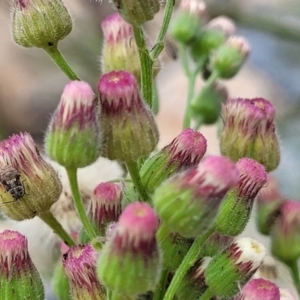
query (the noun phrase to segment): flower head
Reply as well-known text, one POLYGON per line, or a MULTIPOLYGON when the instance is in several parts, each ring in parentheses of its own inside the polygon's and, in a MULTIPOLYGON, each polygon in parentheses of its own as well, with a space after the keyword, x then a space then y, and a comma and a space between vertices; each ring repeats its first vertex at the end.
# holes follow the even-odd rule
POLYGON ((51 165, 42 158, 31 136, 27 133, 20 133, 0 142, 0 194, 1 210, 10 218, 17 220, 22 220, 32 218, 38 214, 49 210, 53 203, 57 201, 62 190, 62 186, 57 174, 51 165))

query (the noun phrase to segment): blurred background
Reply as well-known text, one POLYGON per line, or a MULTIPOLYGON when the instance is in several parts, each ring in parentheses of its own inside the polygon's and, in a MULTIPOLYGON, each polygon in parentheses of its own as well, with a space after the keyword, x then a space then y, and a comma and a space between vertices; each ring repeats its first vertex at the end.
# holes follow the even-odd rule
MULTIPOLYGON (((274 175, 278 178, 281 190, 286 197, 300 199, 300 55, 300 6, 298 0, 254 0, 250 1, 228 0, 206 0, 210 18, 224 14, 236 20, 239 34, 244 36, 251 44, 252 52, 246 65, 234 79, 225 82, 231 97, 240 97, 244 98, 263 97, 271 101, 276 106, 278 130, 282 142, 281 149, 282 160, 274 175)), ((30 132, 38 143, 42 146, 43 136, 49 120, 59 101, 64 86, 69 80, 56 66, 42 49, 23 49, 12 42, 10 28, 10 0, 1 0, 0 5, 0 128, 1 139, 13 134, 22 131, 30 132)), ((104 17, 113 12, 111 5, 107 0, 100 1, 84 0, 63 0, 73 17, 74 25, 73 32, 60 43, 59 47, 66 59, 80 78, 88 82, 95 88, 100 76, 100 55, 102 34, 100 24, 104 17)), ((184 75, 180 62, 172 60, 165 52, 162 56, 163 66, 157 79, 161 105, 160 111, 157 118, 161 134, 160 144, 163 145, 170 141, 181 131, 184 107, 187 91, 187 80, 184 75)), ((207 126, 200 129, 208 141, 208 152, 214 154, 219 153, 216 126, 207 126)), ((150 36, 155 36, 159 28, 161 14, 155 20, 146 25, 145 29, 150 36)), ((199 78, 198 86, 202 84, 199 78)), ((250 234, 255 235, 252 229, 250 234)))

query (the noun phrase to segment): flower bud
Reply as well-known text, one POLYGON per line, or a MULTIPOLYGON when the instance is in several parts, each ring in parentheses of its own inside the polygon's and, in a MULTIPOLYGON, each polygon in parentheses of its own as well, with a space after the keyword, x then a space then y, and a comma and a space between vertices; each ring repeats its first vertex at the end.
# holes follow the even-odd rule
POLYGON ((62 262, 59 262, 56 266, 53 273, 52 280, 52 285, 53 291, 57 299, 68 300, 70 299, 70 286, 68 281, 66 277, 65 271, 63 267, 62 262))
POLYGON ((236 36, 232 36, 214 52, 210 60, 210 68, 213 72, 217 72, 217 73, 220 78, 227 79, 231 78, 236 75, 241 68, 248 57, 250 52, 250 47, 247 41, 242 37, 236 36))
POLYGON ((84 167, 94 162, 100 156, 101 140, 101 132, 99 124, 98 109, 98 101, 93 92, 91 87, 87 83, 80 81, 72 81, 65 86, 60 102, 51 120, 45 139, 45 148, 46 152, 51 158, 67 168, 79 168, 84 167))
POLYGON ((187 274, 180 283, 176 293, 178 299, 191 300, 199 299, 201 294, 206 290, 207 286, 205 282, 205 279, 204 272, 207 266, 211 260, 211 257, 204 257, 196 262, 190 269, 187 274))
POLYGON ((113 71, 102 76, 99 81, 98 88, 102 110, 100 120, 104 133, 104 146, 102 150, 102 156, 106 157, 112 160, 119 160, 123 162, 129 162, 134 161, 143 156, 148 156, 154 150, 159 138, 158 131, 152 112, 150 110, 142 100, 139 92, 137 83, 135 78, 132 74, 125 71, 113 71))
POLYGON ((12 0, 12 35, 15 42, 19 45, 25 47, 51 48, 56 46, 58 42, 68 35, 72 29, 72 18, 61 0, 12 0))
POLYGON ((275 110, 272 104, 268 101, 262 98, 255 98, 253 99, 235 99, 227 101, 222 108, 222 117, 224 125, 220 138, 220 146, 222 155, 230 157, 233 161, 237 161, 243 157, 248 157, 253 159, 265 166, 267 173, 273 170, 278 166, 280 159, 279 143, 274 122, 275 114, 275 110))
POLYGON ((206 151, 207 146, 207 142, 204 136, 200 133, 188 128, 183 131, 169 144, 157 153, 147 159, 143 165, 140 172, 143 185, 149 193, 153 193, 156 188, 166 179, 172 175, 197 165, 203 157, 206 151))
POLYGON ((105 236, 106 227, 109 223, 117 221, 121 213, 121 203, 123 194, 120 185, 110 182, 103 182, 98 185, 94 190, 91 201, 90 218, 95 226, 97 231, 98 235, 105 236))
POLYGON ((68 252, 63 256, 63 264, 66 275, 70 285, 70 292, 72 300, 82 300, 86 299, 93 300, 101 300, 106 299, 106 293, 103 288, 98 281, 96 272, 97 252, 89 245, 81 245, 79 246, 75 246, 70 248, 68 252))
POLYGON ((202 19, 206 9, 205 3, 199 0, 182 0, 180 6, 178 14, 175 17, 171 25, 171 33, 175 40, 182 43, 187 43, 191 41, 197 34, 201 26, 203 21, 202 19))
POLYGON ((276 221, 280 213, 281 207, 285 201, 280 193, 278 189, 277 182, 274 177, 268 176, 268 180, 266 185, 262 188, 258 194, 257 198, 256 221, 257 227, 260 233, 265 235, 269 235, 272 227, 276 221))
POLYGON ((239 290, 252 276, 262 263, 266 255, 266 250, 263 245, 253 239, 244 237, 238 239, 226 249, 222 252, 214 257, 208 265, 205 271, 205 277, 206 283, 213 294, 222 297, 233 297, 239 290))
POLYGON ((279 289, 275 284, 268 280, 266 280, 262 278, 256 278, 258 279, 253 279, 248 282, 242 289, 239 294, 234 297, 234 300, 256 300, 260 299, 267 300, 280 300, 280 294, 279 289))
POLYGON ((235 31, 235 25, 231 19, 225 16, 220 16, 213 19, 209 22, 207 24, 203 29, 201 33, 192 41, 191 48, 191 54, 192 58, 196 61, 201 57, 209 55, 211 51, 216 49, 224 43, 230 35, 231 36, 235 31))
POLYGON ((200 91, 192 100, 190 105, 190 109, 193 117, 195 121, 201 124, 211 124, 215 123, 218 119, 220 114, 221 108, 221 104, 226 101, 228 97, 228 93, 226 87, 222 84, 217 82, 212 85, 205 85, 200 91))
POLYGON ((240 173, 240 178, 236 187, 228 193, 228 194, 221 204, 218 215, 216 218, 214 228, 219 234, 235 236, 241 233, 245 228, 249 220, 256 195, 267 181, 267 174, 264 169, 264 167, 252 159, 246 158, 241 158, 236 164, 237 167, 240 173))
POLYGON ((148 1, 140 0, 112 0, 112 2, 123 18, 129 23, 133 25, 138 26, 144 23, 153 19, 155 15, 160 9, 160 0, 146 0, 148 1))
POLYGON ((300 201, 295 201, 289 200, 282 204, 280 214, 278 218, 271 231, 271 245, 272 253, 275 257, 284 262, 287 263, 295 261, 300 257, 300 201))
POLYGON ((116 13, 107 17, 102 23, 101 25, 104 37, 101 60, 101 69, 103 74, 113 71, 121 70, 125 70, 132 73, 135 77, 138 83, 139 81, 140 83, 141 69, 138 51, 136 43, 134 39, 132 39, 133 33, 131 25, 126 22, 118 13, 116 13))
POLYGON ((27 239, 17 231, 6 230, 0 234, 0 288, 1 300, 23 299, 38 300, 44 300, 44 287, 40 275, 32 262, 28 250, 28 246, 27 239))
POLYGON ((115 293, 120 293, 124 298, 130 297, 150 291, 154 289, 160 276, 161 263, 160 254, 155 236, 158 225, 158 219, 150 205, 146 203, 135 202, 128 205, 122 213, 119 219, 118 225, 115 229, 112 237, 104 246, 98 261, 98 276, 100 280, 107 288, 115 293))
POLYGON ((56 172, 51 165, 42 158, 31 136, 27 133, 21 133, 18 135, 13 135, 9 138, 0 142, 0 199, 1 209, 6 216, 14 220, 19 221, 32 218, 44 212, 49 211, 52 204, 58 200, 62 190, 62 185, 56 172))
POLYGON ((212 223, 217 213, 220 202, 228 191, 237 184, 239 176, 237 168, 228 158, 219 156, 211 156, 199 163, 198 167, 175 175, 163 183, 156 190, 153 198, 154 206, 160 218, 166 227, 172 232, 177 232, 184 237, 196 237, 209 227, 212 223))

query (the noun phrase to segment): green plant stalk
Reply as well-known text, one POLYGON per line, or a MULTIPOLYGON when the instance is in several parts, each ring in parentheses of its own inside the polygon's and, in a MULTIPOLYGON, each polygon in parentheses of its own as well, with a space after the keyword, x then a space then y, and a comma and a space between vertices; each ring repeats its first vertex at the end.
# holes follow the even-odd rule
POLYGON ((198 300, 209 300, 214 296, 210 289, 208 287, 205 292, 200 296, 198 300))
POLYGON ((203 244, 206 240, 214 231, 214 227, 210 227, 203 235, 196 238, 191 247, 185 256, 182 262, 176 271, 163 299, 164 300, 172 300, 178 288, 180 283, 191 266, 193 266, 197 259, 201 250, 203 244))
POLYGON ((70 247, 76 245, 74 241, 71 237, 64 229, 62 226, 53 215, 50 211, 49 211, 39 214, 39 216, 40 218, 62 239, 65 243, 67 245, 70 247))
POLYGON ((152 59, 153 60, 157 59, 164 47, 164 39, 167 32, 167 30, 169 26, 173 10, 175 4, 175 0, 167 0, 166 2, 163 19, 161 27, 155 42, 153 49, 152 49, 150 54, 152 59))
POLYGON ((168 269, 163 268, 159 283, 158 284, 156 287, 155 292, 154 290, 153 300, 159 300, 163 299, 163 295, 165 294, 166 286, 167 281, 169 272, 168 269))
POLYGON ((70 80, 80 80, 79 78, 74 72, 65 60, 61 53, 58 49, 57 44, 44 49, 46 52, 52 59, 56 64, 66 75, 70 80))
POLYGON ((285 262, 285 263, 289 268, 291 276, 293 280, 293 282, 299 296, 300 296, 300 281, 299 270, 297 260, 296 260, 289 262, 285 262))
POLYGON ((150 56, 150 53, 147 47, 143 31, 141 27, 132 25, 134 37, 137 45, 139 54, 141 69, 141 92, 144 100, 149 106, 152 110, 152 101, 153 83, 153 79, 152 70, 153 62, 150 56))
POLYGON ((77 169, 75 168, 66 168, 67 173, 72 193, 76 210, 85 230, 90 240, 92 240, 97 237, 97 236, 94 230, 90 221, 87 216, 81 197, 79 190, 77 178, 77 169))
POLYGON ((143 201, 149 202, 150 199, 143 185, 140 177, 139 170, 137 163, 138 162, 125 162, 126 166, 131 178, 133 183, 137 190, 140 196, 143 201))

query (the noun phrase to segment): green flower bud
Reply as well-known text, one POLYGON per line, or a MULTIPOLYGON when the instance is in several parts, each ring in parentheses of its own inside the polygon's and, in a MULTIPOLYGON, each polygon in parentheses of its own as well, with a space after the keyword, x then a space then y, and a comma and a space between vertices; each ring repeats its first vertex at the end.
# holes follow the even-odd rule
POLYGON ((147 156, 154 150, 158 142, 159 134, 152 112, 141 99, 136 80, 132 74, 125 71, 114 71, 103 75, 98 82, 98 88, 102 110, 100 120, 104 133, 102 156, 106 157, 112 160, 119 160, 123 162, 129 162, 136 161, 139 157, 147 156))
POLYGON ((231 78, 236 75, 241 68, 248 57, 250 52, 250 47, 247 41, 242 37, 235 36, 231 36, 230 38, 215 51, 210 59, 210 68, 213 72, 217 72, 218 76, 221 78, 227 79, 231 78))
POLYGON ((235 236, 241 233, 245 228, 249 220, 251 214, 254 201, 259 191, 267 182, 267 174, 264 169, 264 167, 252 159, 246 158, 241 158, 236 164, 237 167, 240 173, 240 178, 236 187, 230 191, 222 202, 217 216, 214 225, 215 230, 220 234, 232 236, 235 236))
POLYGON ((19 221, 32 218, 49 210, 53 203, 57 201, 62 191, 62 185, 56 172, 51 165, 42 158, 31 136, 27 133, 22 133, 18 135, 14 135, 0 143, 0 199, 1 209, 6 216, 14 220, 19 221))
POLYGON ((128 205, 120 216, 118 224, 115 228, 112 236, 104 246, 99 257, 97 270, 100 281, 110 290, 114 293, 119 293, 124 299, 138 295, 149 291, 153 291, 160 277, 161 265, 161 257, 155 235, 158 227, 158 219, 150 205, 146 203, 135 202, 128 205))
POLYGON ((25 47, 30 47, 47 48, 58 45, 56 44, 72 31, 72 18, 61 0, 12 0, 12 35, 15 42, 19 45, 25 47))
POLYGON ((207 266, 204 273, 206 283, 214 296, 224 297, 228 298, 233 296, 238 293, 241 287, 249 280, 259 267, 266 255, 266 250, 264 246, 251 238, 244 237, 238 239, 225 250, 214 257, 207 266))
POLYGON ((66 277, 65 271, 63 267, 62 262, 59 262, 55 268, 52 279, 52 285, 53 291, 56 297, 60 300, 71 300, 70 290, 70 286, 68 281, 66 277))
POLYGON ((6 230, 0 234, 0 296, 1 300, 25 299, 36 300, 44 300, 44 287, 40 275, 32 262, 28 250, 28 244, 26 238, 18 232, 14 231, 6 230))
POLYGON ((47 154, 54 160, 65 167, 78 168, 84 167, 96 161, 100 154, 101 143, 102 141, 99 120, 98 101, 91 88, 87 83, 80 81, 72 81, 65 86, 59 105, 53 115, 46 134, 45 141, 45 149, 47 154))
POLYGON ((183 131, 169 144, 160 151, 147 159, 140 170, 141 178, 143 185, 149 193, 153 193, 156 188, 166 179, 174 174, 195 166, 200 162, 206 152, 207 144, 205 137, 200 133, 188 128, 183 131))
POLYGON ((233 161, 237 161, 243 157, 248 157, 253 159, 265 166, 267 173, 273 170, 278 166, 280 159, 280 154, 279 143, 274 122, 275 114, 274 106, 268 101, 262 98, 256 98, 254 99, 233 99, 226 102, 222 108, 222 118, 224 126, 223 127, 220 138, 220 146, 222 155, 230 157, 233 161))
POLYGON ((140 0, 112 0, 113 4, 118 10, 121 16, 129 23, 133 25, 138 26, 144 23, 153 19, 155 15, 160 9, 160 0, 146 0, 148 1, 140 0))
POLYGON ((182 43, 187 43, 191 41, 197 34, 201 26, 203 21, 202 19, 205 12, 206 7, 204 2, 196 0, 182 0, 181 3, 178 14, 175 17, 170 27, 171 33, 175 40, 182 43))

